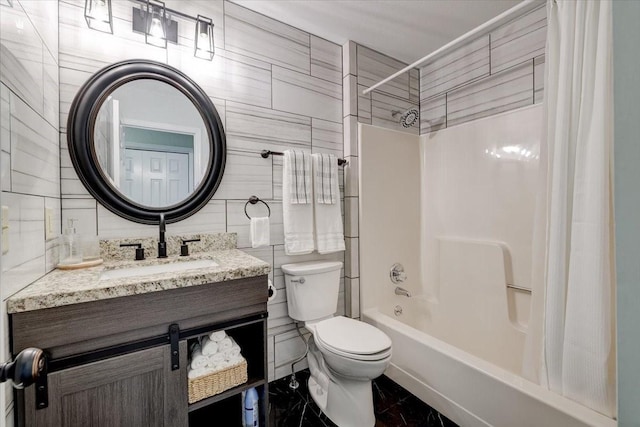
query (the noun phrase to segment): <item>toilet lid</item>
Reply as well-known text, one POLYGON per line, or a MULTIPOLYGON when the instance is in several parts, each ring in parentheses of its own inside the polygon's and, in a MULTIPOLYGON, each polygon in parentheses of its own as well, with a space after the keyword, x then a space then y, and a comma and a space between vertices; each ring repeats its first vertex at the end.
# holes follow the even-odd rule
POLYGON ((346 317, 339 316, 322 321, 315 325, 315 337, 328 347, 346 353, 351 354, 370 355, 383 352, 391 347, 392 343, 389 337, 382 331, 369 324, 346 317))

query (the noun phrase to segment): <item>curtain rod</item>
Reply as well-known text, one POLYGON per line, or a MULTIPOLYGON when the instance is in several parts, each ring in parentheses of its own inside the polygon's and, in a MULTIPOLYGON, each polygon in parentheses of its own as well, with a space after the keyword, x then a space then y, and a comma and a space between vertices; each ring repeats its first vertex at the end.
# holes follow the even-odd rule
POLYGON ((435 51, 418 60, 379 82, 368 88, 363 90, 362 94, 365 95, 380 86, 388 82, 431 59, 441 55, 448 50, 459 45, 468 40, 483 33, 487 33, 502 24, 510 20, 519 14, 523 14, 532 10, 544 3, 540 0, 525 0, 497 16, 448 43, 435 51))

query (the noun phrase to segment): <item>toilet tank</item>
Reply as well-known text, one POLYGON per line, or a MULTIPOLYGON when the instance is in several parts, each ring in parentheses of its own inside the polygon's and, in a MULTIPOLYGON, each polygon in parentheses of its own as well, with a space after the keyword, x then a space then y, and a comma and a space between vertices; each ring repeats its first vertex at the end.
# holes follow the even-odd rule
POLYGON ((333 316, 337 310, 340 280, 340 274, 343 262, 329 261, 316 261, 282 265, 281 268, 284 274, 287 296, 288 313, 291 318, 300 321, 310 321, 333 316))

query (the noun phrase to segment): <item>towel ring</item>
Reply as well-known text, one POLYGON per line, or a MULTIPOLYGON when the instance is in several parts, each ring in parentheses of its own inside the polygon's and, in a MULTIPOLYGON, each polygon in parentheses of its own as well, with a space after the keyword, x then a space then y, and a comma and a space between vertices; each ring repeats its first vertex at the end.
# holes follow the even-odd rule
POLYGON ((244 209, 245 214, 249 220, 251 218, 247 212, 247 206, 250 202, 253 206, 254 205, 259 202, 261 202, 267 207, 268 211, 268 217, 270 217, 271 213, 269 205, 263 200, 260 199, 256 196, 254 195, 253 194, 245 204, 244 209))

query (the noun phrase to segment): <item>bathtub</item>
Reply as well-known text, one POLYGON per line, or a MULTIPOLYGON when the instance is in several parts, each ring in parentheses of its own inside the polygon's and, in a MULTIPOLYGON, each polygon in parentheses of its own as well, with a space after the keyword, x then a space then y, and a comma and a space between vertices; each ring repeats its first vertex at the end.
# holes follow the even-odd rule
POLYGON ((420 330, 404 322, 405 318, 410 322, 418 317, 415 310, 423 310, 424 300, 408 298, 399 304, 393 299, 389 307, 368 309, 362 313, 362 319, 384 331, 392 340, 394 349, 391 363, 385 374, 425 402, 462 427, 488 426, 503 427, 613 427, 617 425, 615 421, 533 383, 505 369, 432 336, 423 322, 420 326, 426 330, 420 330), (396 305, 402 307, 402 314, 395 316, 396 305))
POLYGON ((530 427, 614 427, 615 421, 524 379, 521 375, 531 308, 532 273, 542 267, 534 267, 532 257, 535 202, 538 182, 538 158, 506 157, 516 149, 539 153, 543 113, 540 104, 463 124, 420 136, 358 124, 359 212, 358 223, 359 237, 358 280, 351 290, 351 300, 360 302, 350 313, 388 333, 393 342, 393 356, 387 375, 461 426, 530 427), (396 262, 403 265, 407 277, 400 283, 392 283, 389 270, 396 262), (409 298, 394 294, 395 286, 401 286, 413 295, 409 298), (396 305, 403 309, 400 315, 395 314, 396 305))

